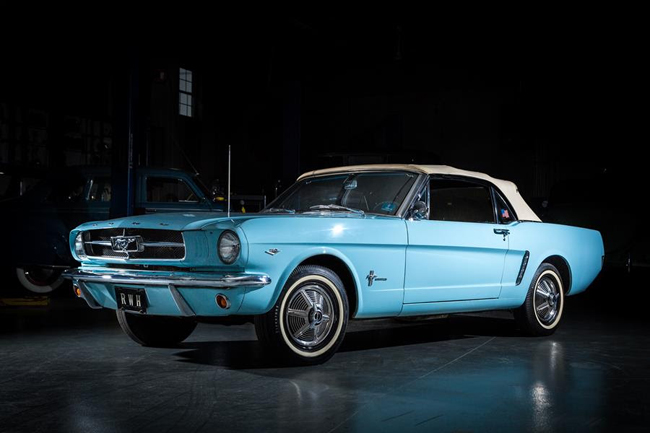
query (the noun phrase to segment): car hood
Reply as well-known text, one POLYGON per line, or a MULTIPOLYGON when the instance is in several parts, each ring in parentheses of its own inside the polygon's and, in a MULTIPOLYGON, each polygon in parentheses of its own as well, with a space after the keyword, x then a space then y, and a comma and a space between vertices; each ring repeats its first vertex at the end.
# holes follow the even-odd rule
POLYGON ((375 218, 375 215, 367 215, 363 216, 355 214, 340 212, 334 212, 307 214, 276 214, 272 213, 254 214, 239 214, 231 213, 230 218, 223 212, 203 212, 199 213, 164 213, 127 217, 104 221, 99 221, 84 223, 75 230, 87 230, 117 228, 130 228, 176 230, 184 231, 193 230, 199 230, 222 223, 227 222, 237 225, 252 219, 293 218, 375 218))

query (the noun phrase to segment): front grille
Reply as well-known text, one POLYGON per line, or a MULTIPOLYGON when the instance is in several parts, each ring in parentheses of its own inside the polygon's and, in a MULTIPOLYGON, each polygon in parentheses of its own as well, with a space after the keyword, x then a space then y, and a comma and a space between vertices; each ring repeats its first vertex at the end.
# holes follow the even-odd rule
POLYGON ((142 229, 106 229, 92 230, 84 232, 84 240, 86 255, 93 257, 99 257, 125 259, 142 259, 177 260, 185 258, 185 246, 183 237, 181 232, 172 230, 142 229), (114 251, 111 242, 111 238, 118 236, 140 236, 142 240, 141 247, 141 251, 128 252, 114 251))

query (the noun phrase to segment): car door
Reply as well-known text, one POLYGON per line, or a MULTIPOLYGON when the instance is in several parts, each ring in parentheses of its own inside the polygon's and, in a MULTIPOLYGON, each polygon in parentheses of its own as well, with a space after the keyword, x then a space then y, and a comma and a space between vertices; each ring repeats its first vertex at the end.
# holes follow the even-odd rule
POLYGON ((182 176, 148 175, 144 177, 144 197, 140 198, 138 208, 144 208, 144 213, 173 212, 201 212, 210 211, 211 207, 207 199, 201 191, 188 179, 182 176))
POLYGON ((406 221, 409 238, 406 255, 405 289, 404 304, 498 298, 500 291, 505 258, 509 244, 507 228, 498 224, 494 205, 492 188, 489 184, 458 177, 432 177, 422 195, 428 202, 428 215, 422 219, 410 219, 406 221))

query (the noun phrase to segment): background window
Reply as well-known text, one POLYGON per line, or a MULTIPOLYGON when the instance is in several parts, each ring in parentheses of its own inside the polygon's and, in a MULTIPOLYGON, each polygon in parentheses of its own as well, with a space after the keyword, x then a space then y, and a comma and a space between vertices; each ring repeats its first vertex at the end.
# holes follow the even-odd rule
POLYGON ((490 192, 489 188, 481 185, 463 181, 440 179, 432 179, 430 186, 430 198, 431 202, 430 219, 442 221, 474 222, 483 223, 494 223, 494 214, 490 192))
POLYGON ((169 203, 174 202, 198 202, 198 198, 190 187, 180 179, 170 178, 157 178, 147 178, 147 201, 160 203, 165 202, 169 203))
POLYGON ((179 80, 179 114, 184 116, 191 117, 193 116, 192 111, 192 71, 180 67, 179 80))

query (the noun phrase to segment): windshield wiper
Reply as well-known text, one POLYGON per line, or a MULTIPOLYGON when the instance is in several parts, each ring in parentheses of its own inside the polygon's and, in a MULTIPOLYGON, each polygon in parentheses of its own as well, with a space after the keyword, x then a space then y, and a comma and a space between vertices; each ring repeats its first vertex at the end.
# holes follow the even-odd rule
POLYGON ((294 209, 278 208, 268 208, 263 210, 263 212, 274 213, 284 213, 295 214, 296 211, 294 209))
POLYGON ((365 215, 365 212, 363 210, 351 208, 334 204, 331 204, 327 205, 318 205, 310 206, 309 210, 330 210, 334 211, 338 210, 341 211, 345 211, 358 214, 361 215, 365 215))

